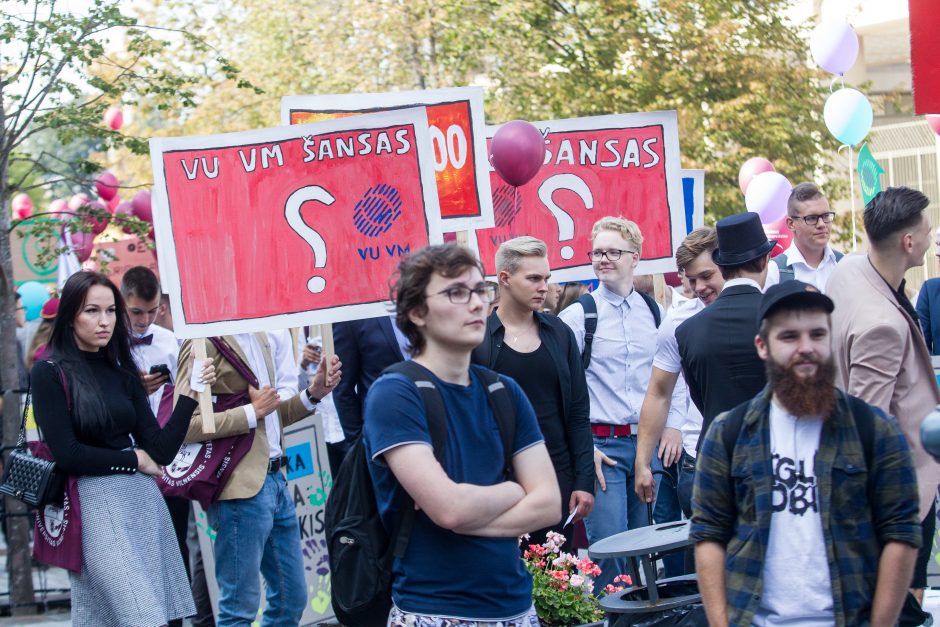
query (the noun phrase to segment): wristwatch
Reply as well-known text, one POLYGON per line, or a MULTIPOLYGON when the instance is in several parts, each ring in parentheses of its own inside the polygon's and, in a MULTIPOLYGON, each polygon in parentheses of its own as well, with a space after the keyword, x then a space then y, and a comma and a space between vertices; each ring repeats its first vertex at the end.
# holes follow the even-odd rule
POLYGON ((318 404, 321 400, 321 399, 314 397, 311 393, 309 388, 306 388, 304 391, 309 401, 314 404, 318 404))

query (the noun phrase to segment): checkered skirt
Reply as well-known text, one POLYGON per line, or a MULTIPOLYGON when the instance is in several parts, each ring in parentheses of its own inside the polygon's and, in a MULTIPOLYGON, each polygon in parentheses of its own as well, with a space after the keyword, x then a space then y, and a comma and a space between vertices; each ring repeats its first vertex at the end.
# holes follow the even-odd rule
POLYGON ((72 618, 74 627, 155 627, 167 624, 169 620, 195 615, 195 607, 187 576, 167 507, 153 477, 138 473, 131 475, 83 476, 78 481, 82 518, 82 573, 71 575, 72 618))

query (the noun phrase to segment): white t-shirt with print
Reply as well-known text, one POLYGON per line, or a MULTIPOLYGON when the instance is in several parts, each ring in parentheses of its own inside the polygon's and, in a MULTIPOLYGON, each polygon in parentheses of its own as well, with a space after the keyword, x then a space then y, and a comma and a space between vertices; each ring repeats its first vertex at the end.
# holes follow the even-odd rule
POLYGON ((763 591, 759 608, 753 619, 753 625, 759 627, 779 626, 828 627, 834 624, 833 601, 830 575, 820 515, 814 464, 823 422, 821 418, 797 418, 772 401, 770 413, 772 466, 774 477, 772 500, 773 510, 767 550, 763 567, 763 591))

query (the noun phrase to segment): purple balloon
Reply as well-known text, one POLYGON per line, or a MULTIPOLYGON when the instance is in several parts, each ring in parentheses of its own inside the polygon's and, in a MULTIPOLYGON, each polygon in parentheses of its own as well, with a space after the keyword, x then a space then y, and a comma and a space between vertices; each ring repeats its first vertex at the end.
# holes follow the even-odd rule
POLYGON ((752 179, 758 174, 765 172, 771 172, 776 170, 770 161, 762 157, 754 157, 744 162, 739 172, 738 181, 742 194, 746 194, 747 187, 752 179))
POLYGON ((787 211, 787 203, 793 186, 786 177, 777 172, 764 172, 753 177, 748 186, 745 196, 745 203, 748 210, 759 214, 762 224, 772 224, 785 216, 787 211))
POLYGON ((842 75, 854 65, 858 54, 859 46, 857 34, 847 22, 823 22, 816 26, 811 37, 810 48, 813 58, 821 68, 835 75, 842 75))
POLYGON ((80 262, 84 262, 89 259, 93 251, 94 241, 95 235, 91 233, 77 232, 71 234, 72 247, 73 251, 80 262))
POLYGON ((525 184, 535 176, 543 164, 545 156, 545 141, 540 131, 531 123, 521 120, 514 120, 501 126, 492 139, 490 147, 490 161, 496 171, 502 179, 511 185, 517 187, 525 184))
POLYGON ((152 212, 151 193, 149 190, 141 190, 135 194, 131 202, 133 209, 133 215, 144 221, 152 224, 153 220, 152 212))

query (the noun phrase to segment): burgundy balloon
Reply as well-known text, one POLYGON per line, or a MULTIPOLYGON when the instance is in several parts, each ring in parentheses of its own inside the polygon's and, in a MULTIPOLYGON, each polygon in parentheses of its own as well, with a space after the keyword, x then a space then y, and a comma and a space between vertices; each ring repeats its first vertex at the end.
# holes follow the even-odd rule
MULTIPOLYGON (((104 216, 97 218, 89 215, 88 220, 92 227, 92 233, 96 235, 104 231, 107 227, 110 221, 108 217, 104 216)), ((99 201, 95 201, 89 204, 89 206, 94 209, 107 213, 109 211, 106 205, 99 201)))
POLYGON ((72 246, 73 251, 80 262, 84 262, 88 260, 93 252, 94 240, 95 235, 91 233, 76 232, 71 234, 72 246))
POLYGON ((540 131, 532 124, 523 120, 514 120, 501 126, 492 139, 490 147, 490 161, 499 176, 510 185, 517 187, 525 184, 537 174, 545 159, 545 141, 540 131))
POLYGON ((114 174, 109 171, 103 171, 97 178, 95 182, 96 191, 99 197, 106 201, 111 201, 117 194, 118 179, 114 174))
POLYGON ((133 207, 133 215, 142 220, 152 224, 153 220, 152 211, 151 192, 148 190, 141 190, 135 194, 131 202, 133 207))

